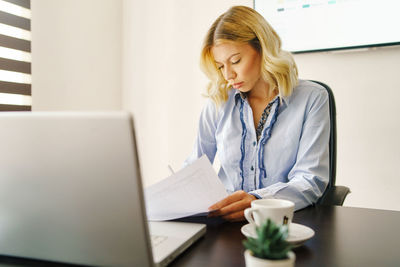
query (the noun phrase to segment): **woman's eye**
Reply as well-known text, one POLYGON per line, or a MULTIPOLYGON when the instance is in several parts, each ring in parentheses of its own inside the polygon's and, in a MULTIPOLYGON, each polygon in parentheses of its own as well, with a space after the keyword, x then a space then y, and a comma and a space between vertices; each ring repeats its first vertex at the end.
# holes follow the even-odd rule
POLYGON ((221 70, 223 67, 223 65, 219 66, 218 65, 218 70, 221 70))
POLYGON ((233 62, 231 63, 234 64, 238 64, 239 63, 241 59, 239 59, 233 62))

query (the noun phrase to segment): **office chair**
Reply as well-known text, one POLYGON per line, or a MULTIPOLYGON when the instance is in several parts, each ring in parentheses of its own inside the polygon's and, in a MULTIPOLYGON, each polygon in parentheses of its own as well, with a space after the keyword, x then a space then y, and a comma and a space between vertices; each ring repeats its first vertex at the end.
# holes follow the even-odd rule
POLYGON ((317 204, 322 205, 335 205, 342 206, 344 201, 346 197, 350 192, 349 188, 345 186, 336 186, 336 167, 337 149, 336 140, 337 142, 336 115, 336 106, 334 96, 331 88, 327 85, 321 82, 313 80, 309 80, 320 85, 324 87, 328 93, 329 97, 330 128, 329 151, 329 182, 327 187, 321 198, 318 200, 317 204))

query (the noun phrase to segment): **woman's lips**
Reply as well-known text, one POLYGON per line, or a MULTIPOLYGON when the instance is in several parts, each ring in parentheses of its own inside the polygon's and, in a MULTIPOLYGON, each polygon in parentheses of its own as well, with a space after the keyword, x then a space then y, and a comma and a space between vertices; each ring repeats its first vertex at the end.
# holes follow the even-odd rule
POLYGON ((236 83, 232 85, 234 87, 232 88, 239 89, 241 86, 242 88, 243 83, 244 82, 239 82, 241 83, 236 83))

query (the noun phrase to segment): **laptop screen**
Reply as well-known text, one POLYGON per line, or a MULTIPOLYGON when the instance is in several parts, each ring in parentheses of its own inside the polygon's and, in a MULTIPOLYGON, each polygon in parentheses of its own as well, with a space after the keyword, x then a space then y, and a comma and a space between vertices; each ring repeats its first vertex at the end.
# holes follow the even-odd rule
POLYGON ((4 113, 0 114, 0 211, 0 254, 13 256, 89 265, 128 266, 152 266, 152 257, 147 223, 145 214, 133 123, 131 116, 123 112, 91 113, 41 112, 4 113))

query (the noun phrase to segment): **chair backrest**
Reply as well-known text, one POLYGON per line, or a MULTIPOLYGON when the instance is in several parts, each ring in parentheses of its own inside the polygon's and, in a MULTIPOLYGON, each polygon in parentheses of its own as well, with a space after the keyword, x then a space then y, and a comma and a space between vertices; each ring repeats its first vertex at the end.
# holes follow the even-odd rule
POLYGON ((336 117, 336 106, 334 96, 332 91, 330 87, 324 83, 315 80, 311 80, 311 81, 320 85, 324 87, 328 93, 329 99, 329 104, 330 124, 330 128, 329 151, 329 182, 327 187, 324 193, 320 199, 319 199, 318 203, 321 203, 325 197, 327 193, 331 187, 335 186, 336 180, 336 160, 337 154, 336 142, 337 138, 336 117))

